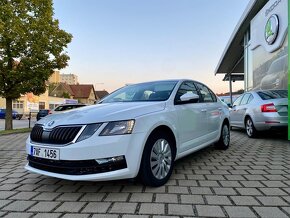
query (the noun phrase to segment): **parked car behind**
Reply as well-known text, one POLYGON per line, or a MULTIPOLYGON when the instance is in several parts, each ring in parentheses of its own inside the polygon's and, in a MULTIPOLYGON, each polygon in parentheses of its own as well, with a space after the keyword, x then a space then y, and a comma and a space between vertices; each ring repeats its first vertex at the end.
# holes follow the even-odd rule
MULTIPOLYGON (((18 113, 16 110, 12 110, 12 118, 15 119, 21 120, 20 119, 22 118, 23 114, 18 113)), ((6 113, 6 109, 0 109, 0 117, 1 119, 5 119, 6 113)))
POLYGON ((246 129, 246 132, 249 137, 255 137, 259 131, 269 130, 277 128, 287 128, 288 124, 288 90, 259 90, 245 93, 236 99, 230 112, 231 126, 235 127, 244 128, 246 129))
POLYGON ((133 178, 139 175, 145 185, 160 186, 167 182, 173 170, 174 161, 196 151, 214 143, 218 149, 228 149, 230 141, 229 120, 229 110, 208 87, 201 83, 189 80, 168 80, 162 81, 149 82, 125 86, 106 97, 96 105, 84 107, 58 114, 52 114, 38 121, 26 142, 26 149, 28 156, 28 163, 25 168, 29 171, 49 176, 70 180, 93 180, 97 181, 133 178))
POLYGON ((50 114, 58 113, 64 111, 73 109, 81 107, 86 106, 86 104, 65 104, 57 106, 54 110, 47 109, 43 109, 39 110, 39 112, 37 114, 37 121, 46 116, 50 114))
MULTIPOLYGON (((226 104, 226 105, 230 107, 231 105, 232 107, 230 96, 219 96, 220 100, 226 104)), ((239 95, 233 95, 232 98, 232 102, 234 102, 237 98, 239 95)))
POLYGON ((79 103, 77 104, 65 104, 57 106, 55 109, 51 111, 51 114, 58 113, 64 111, 73 109, 86 106, 86 104, 79 103))
POLYGON ((38 112, 36 117, 37 121, 46 116, 50 114, 51 112, 51 110, 49 109, 40 109, 39 112, 38 112))

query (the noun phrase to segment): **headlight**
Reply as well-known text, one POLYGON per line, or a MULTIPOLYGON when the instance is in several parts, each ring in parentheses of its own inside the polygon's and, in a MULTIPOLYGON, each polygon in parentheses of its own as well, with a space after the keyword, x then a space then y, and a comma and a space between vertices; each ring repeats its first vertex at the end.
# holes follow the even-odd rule
POLYGON ((127 120, 125 121, 119 121, 109 122, 106 126, 102 131, 100 134, 100 136, 120 135, 127 134, 131 134, 134 126, 135 121, 133 120, 127 120))
POLYGON ((101 125, 102 124, 99 123, 95 124, 88 124, 85 128, 81 134, 78 138, 76 142, 78 142, 86 139, 90 137, 98 130, 101 125))

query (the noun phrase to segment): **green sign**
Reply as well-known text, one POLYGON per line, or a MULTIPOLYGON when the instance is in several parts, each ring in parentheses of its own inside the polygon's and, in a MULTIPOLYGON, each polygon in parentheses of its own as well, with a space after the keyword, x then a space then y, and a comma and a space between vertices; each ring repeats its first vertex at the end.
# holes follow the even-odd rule
MULTIPOLYGON (((290 58, 289 53, 290 49, 288 45, 288 140, 290 140, 290 112, 289 108, 290 102, 290 58)), ((290 11, 290 0, 288 0, 288 25, 290 21, 289 13, 290 11)), ((288 43, 290 39, 290 34, 289 36, 290 31, 288 27, 288 43)))
POLYGON ((269 45, 272 45, 275 41, 278 35, 279 23, 278 15, 274 14, 268 19, 268 20, 265 27, 265 39, 269 45))

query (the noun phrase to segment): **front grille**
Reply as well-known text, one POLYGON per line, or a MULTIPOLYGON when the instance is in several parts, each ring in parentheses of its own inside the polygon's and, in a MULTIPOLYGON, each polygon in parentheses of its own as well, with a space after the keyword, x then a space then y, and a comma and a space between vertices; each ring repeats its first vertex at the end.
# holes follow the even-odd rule
POLYGON ((38 125, 35 125, 32 130, 30 136, 31 140, 37 142, 42 142, 43 127, 38 125))
POLYGON ((70 142, 75 138, 79 131, 80 131, 81 127, 80 126, 78 127, 59 127, 55 128, 50 132, 48 142, 54 144, 66 144, 70 142))
POLYGON ((78 161, 58 160, 52 160, 35 157, 28 155, 29 166, 30 166, 37 169, 42 170, 49 172, 70 175, 82 175, 102 173, 118 170, 122 169, 127 168, 127 166, 125 158, 122 160, 114 162, 112 162, 104 164, 99 164, 94 160, 82 160, 78 161))
POLYGON ((41 143, 54 144, 66 144, 72 142, 79 132, 81 130, 82 126, 63 126, 56 127, 51 130, 44 130, 42 126, 38 125, 35 125, 32 130, 31 133, 30 137, 33 142, 41 143))

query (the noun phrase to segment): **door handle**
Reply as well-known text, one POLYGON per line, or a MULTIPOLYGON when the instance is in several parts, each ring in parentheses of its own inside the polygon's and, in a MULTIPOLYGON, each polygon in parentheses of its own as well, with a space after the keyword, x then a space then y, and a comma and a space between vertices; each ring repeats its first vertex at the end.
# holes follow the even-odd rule
POLYGON ((202 109, 201 112, 207 112, 207 109, 202 109))

